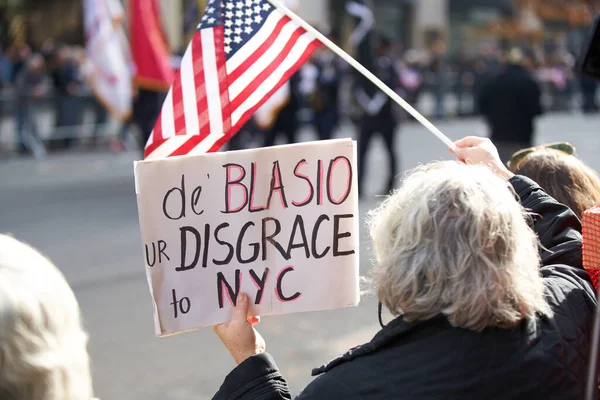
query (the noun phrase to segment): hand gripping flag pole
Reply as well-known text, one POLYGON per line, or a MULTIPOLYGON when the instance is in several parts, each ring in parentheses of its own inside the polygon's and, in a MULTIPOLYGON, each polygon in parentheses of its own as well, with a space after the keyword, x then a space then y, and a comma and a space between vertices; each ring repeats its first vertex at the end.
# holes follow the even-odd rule
POLYGON ((321 42, 364 76, 410 114, 426 128, 452 150, 456 149, 454 143, 442 132, 393 90, 357 61, 342 49, 284 5, 277 0, 266 0, 281 12, 286 15, 293 21, 312 34, 321 42))

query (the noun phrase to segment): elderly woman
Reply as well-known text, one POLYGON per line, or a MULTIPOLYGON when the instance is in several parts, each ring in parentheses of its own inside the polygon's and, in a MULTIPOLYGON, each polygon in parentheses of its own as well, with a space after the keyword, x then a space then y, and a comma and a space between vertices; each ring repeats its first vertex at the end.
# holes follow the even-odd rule
POLYGON ((0 400, 89 400, 93 397, 89 361, 86 348, 87 336, 82 328, 79 307, 73 292, 62 275, 53 264, 34 249, 8 236, 0 235, 0 400))
MULTIPOLYGON (((590 351, 591 335, 596 299, 588 274, 581 267, 581 248, 580 223, 572 211, 549 196, 534 181, 511 174, 501 162, 496 149, 489 140, 470 137, 456 143, 459 162, 442 162, 420 167, 407 177, 402 187, 373 212, 370 226, 376 260, 373 270, 373 282, 380 300, 397 318, 379 332, 370 343, 360 346, 313 372, 318 377, 299 395, 297 399, 463 399, 574 399, 583 397, 590 351)), ((229 374, 215 399, 291 399, 288 387, 270 355, 265 352, 265 343, 253 327, 257 319, 247 317, 248 301, 243 295, 230 322, 216 327, 216 331, 239 365, 229 374)))
POLYGON ((600 205, 600 178, 596 172, 575 156, 575 148, 568 143, 554 143, 546 145, 522 150, 514 154, 508 164, 510 169, 513 173, 531 178, 536 182, 554 198, 561 203, 570 207, 577 215, 581 219, 583 212, 595 206, 600 205))

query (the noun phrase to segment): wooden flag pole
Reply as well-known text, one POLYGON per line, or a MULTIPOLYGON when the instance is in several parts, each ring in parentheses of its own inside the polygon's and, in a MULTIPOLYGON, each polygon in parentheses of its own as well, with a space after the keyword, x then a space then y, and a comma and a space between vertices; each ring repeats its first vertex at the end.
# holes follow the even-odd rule
POLYGON ((270 3, 278 10, 283 13, 307 31, 314 35, 320 41, 332 51, 344 60, 373 83, 393 100, 403 108, 426 128, 445 144, 452 150, 456 149, 454 143, 442 132, 420 113, 393 90, 357 61, 342 49, 292 11, 284 5, 278 0, 266 0, 270 3))

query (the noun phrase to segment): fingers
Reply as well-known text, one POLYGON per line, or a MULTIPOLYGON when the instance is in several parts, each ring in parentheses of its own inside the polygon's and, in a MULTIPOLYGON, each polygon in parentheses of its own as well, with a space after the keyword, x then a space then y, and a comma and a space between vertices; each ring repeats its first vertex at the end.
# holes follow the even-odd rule
POLYGON ((260 317, 258 316, 254 317, 248 317, 248 321, 252 326, 256 325, 260 323, 260 317))
POLYGON ((479 145, 487 141, 488 139, 480 137, 474 136, 469 136, 454 142, 458 149, 459 148, 465 148, 474 147, 479 145))
POLYGON ((237 303, 233 310, 232 317, 232 321, 246 321, 248 317, 248 307, 249 307, 247 294, 240 293, 237 298, 237 303))
POLYGON ((473 153, 474 149, 472 148, 457 148, 456 153, 455 153, 460 160, 468 164, 467 160, 471 157, 468 157, 473 153))

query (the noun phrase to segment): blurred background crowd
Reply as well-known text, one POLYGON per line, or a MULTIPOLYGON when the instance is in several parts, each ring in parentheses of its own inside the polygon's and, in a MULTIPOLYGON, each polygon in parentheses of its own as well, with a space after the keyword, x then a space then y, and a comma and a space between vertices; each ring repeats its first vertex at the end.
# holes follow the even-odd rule
MULTIPOLYGON (((580 50, 598 3, 590 0, 473 0, 366 0, 365 4, 373 9, 378 33, 386 42, 386 56, 392 60, 398 92, 421 112, 435 119, 473 116, 478 114, 477 99, 486 82, 503 68, 511 48, 519 47, 523 54, 522 63, 534 75, 542 89, 544 107, 547 111, 597 113, 597 83, 574 73, 575 56, 580 50)), ((0 0, 0 143, 3 154, 44 155, 48 150, 109 148, 115 152, 142 146, 153 124, 133 124, 113 121, 103 106, 94 97, 88 83, 91 70, 85 49, 81 1, 0 0)), ((205 7, 204 0, 159 0, 162 32, 173 56, 171 61, 174 69, 205 7)), ((351 51, 356 19, 346 11, 346 1, 311 1, 298 2, 298 12, 314 25, 327 32, 342 46, 351 51)), ((359 119, 351 96, 339 95, 352 87, 352 79, 348 66, 336 60, 336 80, 327 83, 341 118, 359 119)), ((320 130, 317 106, 306 91, 297 99, 298 125, 313 124, 320 130)), ((164 97, 157 94, 149 100, 155 110, 164 97)), ((323 84, 323 79, 315 78, 316 85, 323 84)), ((233 147, 248 146, 234 142, 233 147)), ((331 57, 320 53, 316 58, 331 57)))
MULTIPOLYGON (((153 336, 152 310, 143 263, 132 162, 139 159, 183 54, 207 4, 208 0, 0 0, 0 202, 8 211, 0 213, 0 227, 32 245, 55 261, 73 289, 82 308, 98 399, 126 398, 194 400, 211 399, 233 364, 211 329, 158 341, 153 336), (111 4, 123 5, 122 19, 109 20, 126 33, 126 40, 113 46, 126 49, 125 88, 135 87, 124 98, 129 118, 119 118, 93 95, 95 68, 108 62, 90 49, 85 6, 111 4), (143 16, 140 8, 157 7, 143 16)), ((512 159, 513 172, 532 177, 549 190, 564 191, 575 201, 553 194, 580 214, 598 201, 597 172, 600 168, 599 98, 596 83, 578 74, 573 67, 600 6, 600 0, 297 0, 295 9, 307 21, 326 34, 435 123, 453 141, 468 135, 491 136, 505 160, 512 159), (544 148, 522 150, 517 161, 512 152, 537 144, 546 144, 544 148), (544 173, 553 181, 542 180, 544 173)), ((227 145, 229 149, 244 148, 341 136, 357 138, 361 200, 359 211, 361 221, 404 170, 430 160, 455 159, 448 149, 371 84, 364 81, 343 61, 323 47, 291 78, 285 100, 263 110, 227 145)), ((310 369, 369 339, 380 330, 376 297, 364 296, 358 308, 263 319, 260 326, 294 393, 311 382, 310 369)), ((365 277, 371 270, 372 246, 361 222, 360 242, 360 274, 365 277)), ((105 76, 108 89, 120 87, 105 76)))

